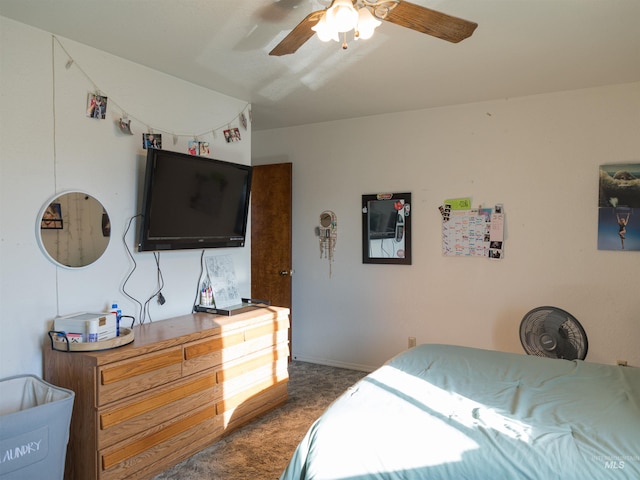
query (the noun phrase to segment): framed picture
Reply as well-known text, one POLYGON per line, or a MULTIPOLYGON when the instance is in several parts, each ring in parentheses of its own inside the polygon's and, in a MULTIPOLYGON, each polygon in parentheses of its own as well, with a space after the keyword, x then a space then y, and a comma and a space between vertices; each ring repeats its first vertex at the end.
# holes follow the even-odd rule
POLYGON ((63 229, 63 222, 60 203, 51 203, 47 208, 44 213, 41 220, 41 229, 63 229))

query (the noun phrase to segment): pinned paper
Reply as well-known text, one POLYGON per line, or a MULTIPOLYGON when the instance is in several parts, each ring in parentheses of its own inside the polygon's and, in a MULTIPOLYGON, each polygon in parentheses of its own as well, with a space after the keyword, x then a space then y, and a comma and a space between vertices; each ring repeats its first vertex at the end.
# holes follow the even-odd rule
POLYGON ((442 217, 442 252, 444 256, 474 256, 487 257, 493 259, 503 259, 504 221, 504 214, 502 204, 497 204, 494 209, 488 208, 470 208, 471 202, 469 198, 447 199, 444 204, 438 207, 442 217))
POLYGON ((495 206, 494 212, 491 217, 490 240, 489 258, 498 259, 503 258, 504 223, 504 215, 502 205, 499 204, 495 206))
POLYGON ((444 204, 449 205, 451 210, 471 210, 471 198, 467 197, 463 198, 450 199, 445 200, 444 204))

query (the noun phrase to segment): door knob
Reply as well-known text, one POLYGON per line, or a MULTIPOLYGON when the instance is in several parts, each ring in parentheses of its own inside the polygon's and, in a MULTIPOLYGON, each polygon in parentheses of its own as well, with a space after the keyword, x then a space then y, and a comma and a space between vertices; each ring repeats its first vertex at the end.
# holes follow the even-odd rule
POLYGON ((279 275, 284 277, 285 276, 292 276, 293 274, 293 270, 281 270, 279 273, 279 275))

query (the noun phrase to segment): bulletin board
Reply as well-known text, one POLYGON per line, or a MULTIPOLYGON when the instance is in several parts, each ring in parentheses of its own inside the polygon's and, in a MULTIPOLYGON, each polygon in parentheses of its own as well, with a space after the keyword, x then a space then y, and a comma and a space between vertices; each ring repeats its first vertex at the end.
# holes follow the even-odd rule
POLYGON ((497 204, 492 208, 471 208, 471 198, 457 198, 445 200, 439 208, 442 216, 442 256, 485 257, 492 259, 504 259, 504 228, 505 214, 502 204, 497 204))

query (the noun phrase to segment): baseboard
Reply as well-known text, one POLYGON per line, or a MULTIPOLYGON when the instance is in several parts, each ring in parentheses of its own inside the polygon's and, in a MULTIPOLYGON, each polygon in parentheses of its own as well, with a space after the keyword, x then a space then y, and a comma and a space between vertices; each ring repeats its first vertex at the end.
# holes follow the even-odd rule
POLYGON ((372 372, 378 368, 373 366, 344 362, 323 358, 304 355, 300 355, 294 354, 292 357, 293 360, 335 367, 366 372, 368 373, 372 372))

